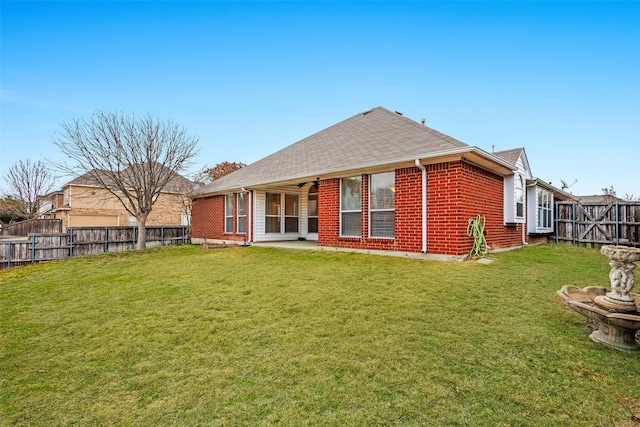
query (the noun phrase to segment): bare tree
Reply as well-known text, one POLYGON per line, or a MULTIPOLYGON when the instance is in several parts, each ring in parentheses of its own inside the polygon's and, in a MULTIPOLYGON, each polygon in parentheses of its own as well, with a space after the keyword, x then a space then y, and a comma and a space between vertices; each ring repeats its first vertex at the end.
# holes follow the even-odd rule
POLYGON ((606 201, 608 202, 612 202, 618 199, 617 197, 617 193, 613 186, 613 185, 608 188, 602 188, 603 195, 606 201))
POLYGON ((123 207, 137 219, 138 228, 137 249, 143 249, 146 245, 145 227, 147 218, 160 194, 178 175, 183 170, 189 166, 190 162, 198 153, 196 148, 198 141, 196 137, 188 135, 186 130, 171 120, 163 120, 149 116, 141 117, 120 113, 97 111, 88 118, 61 123, 62 132, 54 137, 55 143, 65 155, 69 157, 71 163, 57 165, 63 170, 74 175, 87 174, 100 187, 105 189, 120 201, 123 207))
POLYGON ((3 203, 4 208, 9 209, 9 214, 14 217, 21 219, 31 219, 36 217, 38 212, 38 197, 42 196, 51 191, 54 187, 56 178, 51 170, 44 162, 40 161, 32 162, 28 159, 24 161, 20 160, 12 165, 6 174, 5 179, 8 189, 5 199, 13 201, 15 203, 3 203))
POLYGON ((209 175, 211 180, 215 180, 220 178, 246 166, 246 164, 239 162, 230 162, 226 161, 219 163, 210 168, 205 169, 206 174, 209 175))

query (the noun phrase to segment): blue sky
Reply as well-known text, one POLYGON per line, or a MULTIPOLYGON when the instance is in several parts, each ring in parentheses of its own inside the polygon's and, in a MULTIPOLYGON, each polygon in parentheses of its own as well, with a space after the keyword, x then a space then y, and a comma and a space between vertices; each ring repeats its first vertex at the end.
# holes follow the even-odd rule
POLYGON ((578 182, 569 189, 576 195, 596 194, 612 184, 620 196, 640 193, 640 2, 123 2, 4 2, 0 2, 1 26, 0 176, 18 159, 60 159, 51 136, 60 130, 60 122, 90 115, 96 109, 172 118, 200 139, 199 167, 225 161, 252 162, 368 108, 379 106, 398 111, 417 121, 426 117, 428 126, 486 151, 525 147, 534 175, 561 187, 561 180, 578 182))

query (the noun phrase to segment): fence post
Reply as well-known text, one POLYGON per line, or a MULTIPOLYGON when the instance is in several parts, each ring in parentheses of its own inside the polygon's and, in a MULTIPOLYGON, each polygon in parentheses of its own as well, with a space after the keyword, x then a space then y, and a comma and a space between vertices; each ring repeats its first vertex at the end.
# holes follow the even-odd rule
POLYGON ((107 226, 105 226, 105 230, 104 247, 104 253, 107 253, 108 251, 108 239, 109 227, 107 226))
POLYGON ((73 228, 68 228, 69 240, 69 258, 72 258, 73 256, 73 228))
POLYGON ((132 234, 133 238, 132 243, 132 249, 136 248, 136 226, 132 227, 132 234))
POLYGON ((182 243, 183 245, 186 244, 186 226, 183 225, 182 228, 182 243))
POLYGON ((577 234, 576 225, 576 202, 572 202, 572 244, 576 245, 577 234))
POLYGON ((616 246, 619 245, 619 218, 618 214, 619 208, 619 204, 617 200, 615 203, 615 242, 616 246))
POLYGON ((11 245, 12 243, 9 239, 8 244, 7 261, 7 267, 10 267, 11 265, 11 245))
POLYGON ((555 242, 557 245, 559 238, 559 203, 555 203, 555 242))
POLYGON ((164 226, 161 226, 161 246, 162 246, 166 245, 164 243, 164 226))
POLYGON ((32 264, 35 263, 35 234, 31 234, 31 262, 32 264))

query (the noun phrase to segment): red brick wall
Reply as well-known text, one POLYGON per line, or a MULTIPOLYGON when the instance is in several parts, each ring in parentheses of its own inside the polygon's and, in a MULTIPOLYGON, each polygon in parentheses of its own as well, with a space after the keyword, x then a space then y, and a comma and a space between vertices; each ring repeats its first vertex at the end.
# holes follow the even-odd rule
MULTIPOLYGON (((234 214, 233 221, 233 227, 234 233, 224 233, 225 210, 224 212, 225 200, 224 194, 210 197, 194 199, 192 206, 192 237, 195 238, 238 241, 244 241, 248 236, 235 233, 237 226, 236 206, 237 200, 234 195, 233 210, 234 214)), ((247 229, 249 231, 251 214, 249 207, 254 208, 248 204, 247 207, 247 229)))
POLYGON ((422 249, 422 173, 420 169, 416 167, 401 169, 396 170, 396 223, 395 234, 397 242, 397 247, 399 251, 408 252, 420 252, 422 249))
MULTIPOLYGON (((486 216, 485 233, 487 243, 491 249, 498 249, 522 246, 522 233, 524 224, 508 227, 504 226, 504 193, 502 177, 468 163, 461 163, 463 174, 463 187, 467 190, 463 198, 465 209, 466 219, 475 218, 478 214, 486 216)), ((473 246, 469 243, 468 250, 473 246)))
POLYGON ((502 177, 468 163, 458 161, 427 166, 427 205, 427 215, 428 233, 427 244, 429 253, 460 255, 469 252, 473 245, 473 239, 467 235, 468 220, 479 215, 485 215, 485 232, 487 243, 492 249, 496 249, 521 246, 522 225, 511 227, 504 227, 503 186, 502 177))
POLYGON ((408 168, 395 170, 396 198, 396 214, 395 225, 396 235, 395 239, 369 238, 368 207, 369 175, 362 175, 362 225, 360 237, 340 237, 340 210, 340 179, 321 180, 319 187, 319 245, 324 246, 376 250, 384 250, 414 252, 420 252, 422 243, 421 238, 421 171, 417 168, 408 168))
MULTIPOLYGON (((501 177, 483 169, 460 161, 425 166, 427 170, 427 252, 435 254, 463 255, 469 252, 473 244, 473 238, 467 235, 468 220, 480 214, 486 217, 485 233, 488 245, 493 249, 521 246, 522 224, 515 227, 505 227, 503 213, 503 181, 501 177)), ((339 237, 340 179, 321 180, 319 191, 319 245, 324 246, 377 250, 420 252, 422 248, 422 229, 421 170, 416 167, 395 170, 396 205, 395 239, 368 238, 368 175, 362 175, 362 237, 339 237)))
POLYGON ((457 255, 461 253, 466 242, 466 225, 462 210, 461 199, 460 167, 459 163, 444 163, 425 166, 427 170, 427 253, 452 254, 457 255))

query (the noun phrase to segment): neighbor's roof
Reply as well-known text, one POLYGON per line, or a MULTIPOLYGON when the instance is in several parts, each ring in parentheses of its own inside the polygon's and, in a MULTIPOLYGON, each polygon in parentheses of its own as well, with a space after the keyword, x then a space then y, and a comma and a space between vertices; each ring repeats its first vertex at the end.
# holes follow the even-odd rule
POLYGON ((380 106, 360 113, 291 145, 258 161, 200 188, 196 193, 201 196, 243 187, 249 188, 261 185, 288 182, 298 179, 302 182, 342 172, 393 164, 431 157, 438 153, 444 155, 456 152, 473 152, 489 159, 492 164, 500 165, 504 171, 512 170, 513 166, 494 156, 405 117, 399 113, 390 111, 380 106))
POLYGON ((585 203, 595 203, 593 204, 602 203, 611 203, 617 201, 622 201, 624 200, 614 195, 607 195, 601 194, 603 195, 591 195, 577 196, 580 202, 585 203))
MULTIPOLYGON (((83 174, 67 183, 62 187, 71 186, 101 187, 101 185, 95 175, 101 175, 103 181, 108 182, 110 178, 106 170, 94 169, 83 174)), ((192 187, 191 182, 179 174, 169 171, 173 175, 163 190, 164 193, 184 193, 192 187)), ((126 171, 131 168, 127 168, 122 172, 126 175, 126 171)), ((160 168, 165 166, 159 165, 160 168)))

